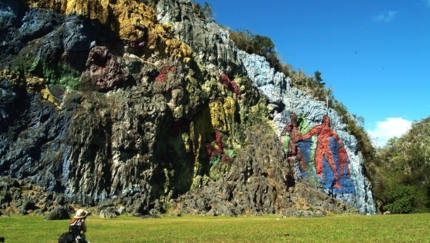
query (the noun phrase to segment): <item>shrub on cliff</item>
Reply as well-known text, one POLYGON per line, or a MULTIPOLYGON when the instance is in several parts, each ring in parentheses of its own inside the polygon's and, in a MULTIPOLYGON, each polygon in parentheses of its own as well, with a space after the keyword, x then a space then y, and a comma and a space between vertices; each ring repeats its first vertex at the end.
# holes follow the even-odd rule
POLYGON ((242 30, 234 31, 229 29, 230 38, 234 41, 238 49, 245 51, 251 54, 256 54, 265 57, 269 63, 271 67, 275 68, 276 71, 280 71, 281 65, 280 59, 277 54, 275 50, 275 45, 271 39, 267 36, 257 35, 248 30, 242 30))
POLYGON ((201 18, 205 19, 209 21, 215 21, 215 14, 213 13, 211 5, 209 3, 205 2, 204 6, 202 7, 198 2, 192 1, 193 5, 193 9, 194 13, 198 15, 201 18))

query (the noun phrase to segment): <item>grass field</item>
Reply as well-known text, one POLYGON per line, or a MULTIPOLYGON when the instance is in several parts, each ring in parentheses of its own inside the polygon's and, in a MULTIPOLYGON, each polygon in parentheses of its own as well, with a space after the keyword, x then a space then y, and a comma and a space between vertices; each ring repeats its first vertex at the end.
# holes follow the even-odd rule
MULTIPOLYGON (((240 216, 235 218, 225 217, 215 217, 193 216, 174 217, 166 216, 156 219, 143 219, 124 215, 114 219, 103 219, 96 216, 87 217, 87 239, 92 243, 137 242, 430 242, 430 214, 414 214, 412 215, 360 216, 332 215, 322 218, 280 218, 275 216, 255 217, 248 217, 240 216)), ((0 217, 0 237, 5 237, 5 242, 20 243, 56 242, 61 233, 68 230, 68 220, 46 221, 40 216, 23 216, 13 215, 9 217, 0 217)))

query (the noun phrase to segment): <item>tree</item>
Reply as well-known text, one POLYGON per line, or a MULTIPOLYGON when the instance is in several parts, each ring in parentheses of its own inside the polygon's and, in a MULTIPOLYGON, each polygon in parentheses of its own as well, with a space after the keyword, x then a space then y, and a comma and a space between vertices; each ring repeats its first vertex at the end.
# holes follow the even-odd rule
POLYGON ((215 15, 213 11, 212 12, 212 7, 209 3, 205 2, 205 4, 202 10, 203 14, 207 20, 214 22, 215 22, 215 15))
POLYGON ((266 57, 273 53, 274 53, 274 48, 275 46, 273 42, 269 37, 258 35, 254 35, 252 38, 253 43, 253 47, 254 53, 256 53, 258 55, 264 56, 266 57))
POLYGON ((419 198, 419 194, 413 186, 409 186, 400 184, 396 186, 390 190, 385 191, 384 197, 386 200, 385 204, 382 208, 386 211, 390 211, 392 213, 413 213, 418 212, 417 203, 417 199, 419 198))
POLYGON ((373 185, 373 192, 375 197, 379 203, 379 208, 383 210, 389 210, 395 213, 430 212, 430 160, 429 156, 430 144, 430 117, 414 123, 408 133, 399 138, 390 139, 386 146, 381 148, 376 148, 376 158, 374 164, 369 164, 371 181, 373 185))
POLYGON ((193 5, 193 9, 194 13, 198 15, 201 18, 203 18, 209 21, 215 21, 215 15, 212 10, 212 6, 209 3, 205 2, 203 9, 200 4, 198 2, 192 1, 193 5))
POLYGON ((323 86, 326 84, 323 82, 322 83, 323 79, 321 77, 321 71, 320 73, 317 69, 314 74, 315 81, 319 84, 323 86))

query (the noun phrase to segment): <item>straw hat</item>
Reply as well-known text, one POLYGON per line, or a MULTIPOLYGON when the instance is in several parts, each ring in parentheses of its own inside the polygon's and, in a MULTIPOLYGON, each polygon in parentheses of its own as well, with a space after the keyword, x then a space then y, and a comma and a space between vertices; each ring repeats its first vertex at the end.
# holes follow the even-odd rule
POLYGON ((85 218, 87 216, 87 212, 82 209, 79 209, 76 213, 74 217, 75 218, 79 218, 77 219, 81 218, 85 218))

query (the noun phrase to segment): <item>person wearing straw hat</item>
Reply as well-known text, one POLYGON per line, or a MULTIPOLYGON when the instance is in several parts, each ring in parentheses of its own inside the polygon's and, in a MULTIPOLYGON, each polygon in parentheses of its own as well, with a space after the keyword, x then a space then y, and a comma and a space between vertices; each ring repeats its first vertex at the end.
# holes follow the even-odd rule
POLYGON ((69 232, 73 233, 78 241, 79 242, 87 242, 85 232, 86 234, 87 228, 85 222, 86 217, 88 216, 88 212, 84 211, 83 209, 79 209, 76 213, 74 217, 70 220, 69 227, 69 232), (82 239, 83 241, 80 240, 82 239))

